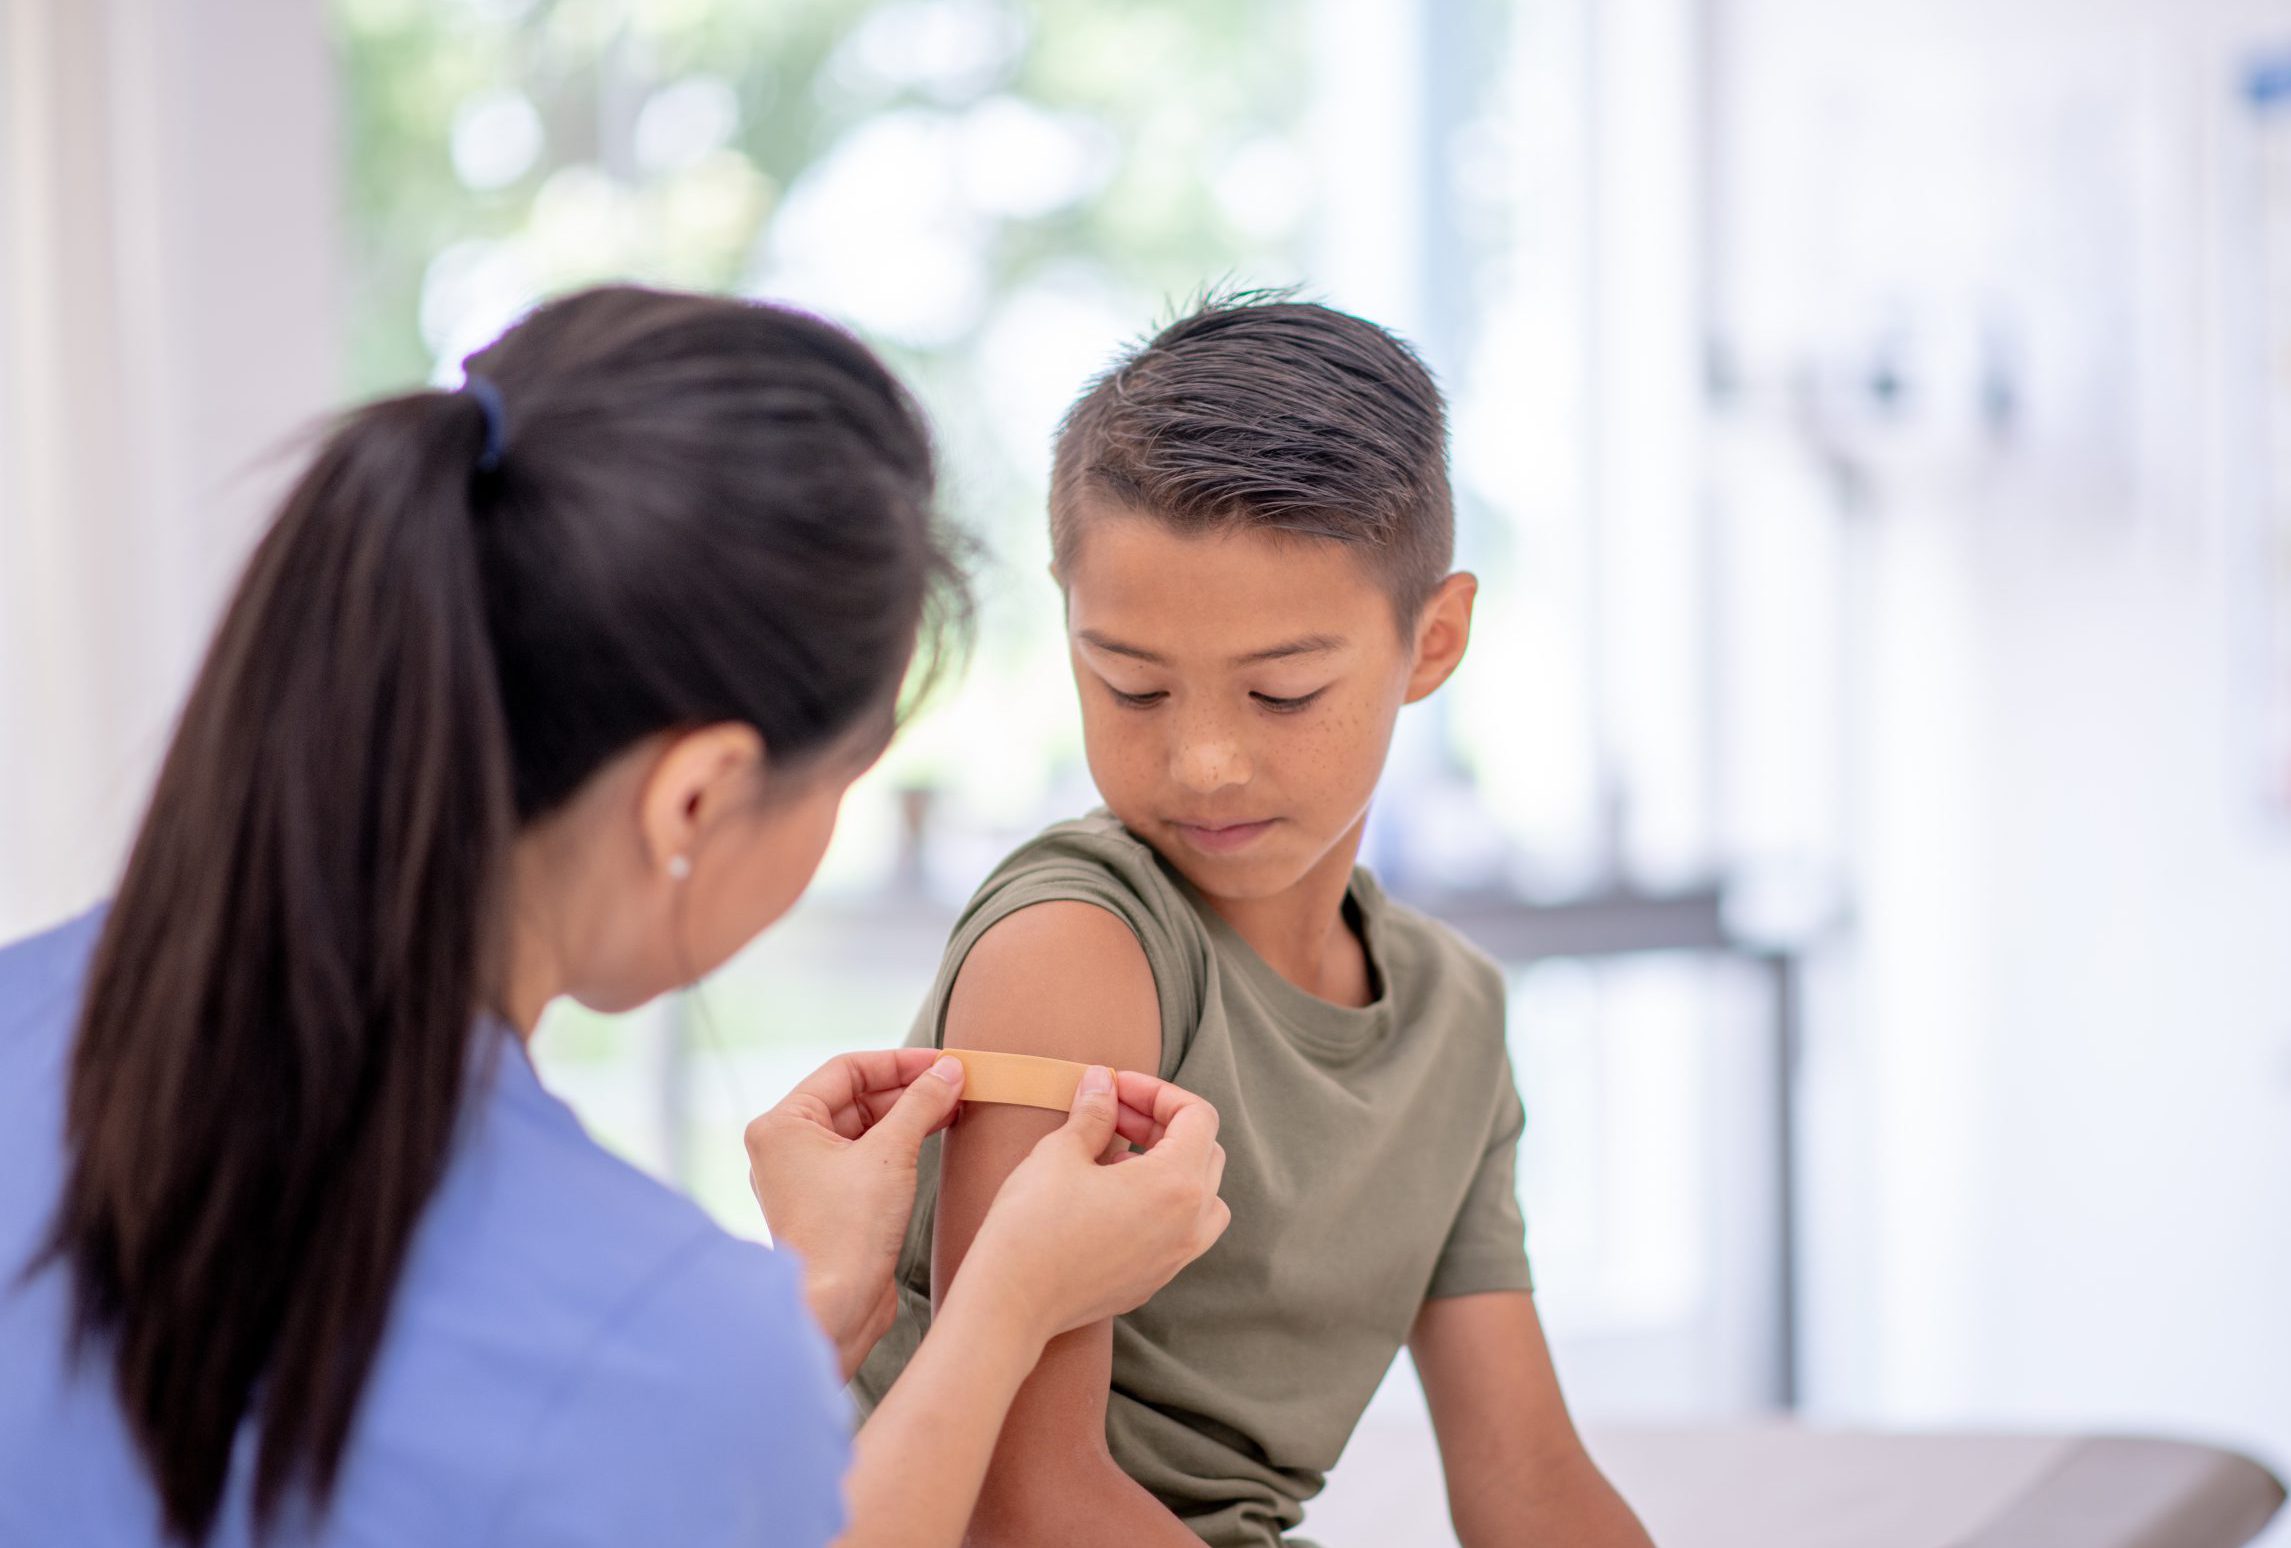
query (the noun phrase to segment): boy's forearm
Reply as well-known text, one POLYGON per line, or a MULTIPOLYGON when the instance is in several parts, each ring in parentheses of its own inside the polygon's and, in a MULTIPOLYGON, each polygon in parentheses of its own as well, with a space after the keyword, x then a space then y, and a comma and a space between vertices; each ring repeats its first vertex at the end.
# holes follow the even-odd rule
POLYGON ((965 1548, 1143 1548, 1200 1548, 1200 1539, 1149 1492, 1130 1478, 1102 1450, 1094 1459, 1078 1464, 1070 1462, 1050 1474, 1037 1474, 1021 1487, 1004 1492, 990 1487, 965 1539, 965 1548))
POLYGON ((1568 1469, 1538 1486, 1502 1476, 1486 1476, 1460 1488, 1451 1482, 1451 1510, 1460 1548, 1537 1548, 1544 1544, 1560 1543, 1588 1548, 1651 1548, 1650 1538, 1636 1516, 1594 1465, 1568 1469))
POLYGON ((1106 1438, 1105 1368, 1110 1358, 1111 1324, 1097 1324, 1051 1340, 1017 1399, 997 1443, 966 1543, 972 1548, 1111 1548, 1198 1548, 1198 1539, 1113 1460, 1106 1438))
POLYGON ((1582 1544, 1590 1548, 1650 1548, 1646 1532, 1585 1450, 1564 1405, 1532 1298, 1525 1292, 1497 1291, 1426 1302, 1409 1342, 1438 1434, 1453 1525, 1462 1548, 1527 1548, 1548 1543, 1582 1544))
POLYGON ((1648 1536, 1633 1512, 1583 1448, 1572 1427, 1547 1424, 1530 1433, 1510 1429, 1502 1420, 1486 1415, 1469 1430, 1452 1424, 1441 1440, 1452 1523, 1461 1548, 1541 1548, 1544 1544, 1562 1543, 1583 1548, 1650 1548, 1648 1536))
POLYGON ((928 1548, 961 1542, 991 1458, 996 1430, 1041 1349, 1040 1341, 994 1308, 957 1302, 945 1309, 909 1364, 857 1435, 845 1490, 851 1525, 835 1548, 928 1548))

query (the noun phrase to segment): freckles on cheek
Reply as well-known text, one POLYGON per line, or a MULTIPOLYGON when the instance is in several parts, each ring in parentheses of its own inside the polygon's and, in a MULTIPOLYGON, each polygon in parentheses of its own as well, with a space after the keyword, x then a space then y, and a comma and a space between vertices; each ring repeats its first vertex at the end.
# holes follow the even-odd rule
POLYGON ((1150 750, 1144 738, 1119 721, 1112 710, 1086 706, 1083 721, 1086 757, 1102 792, 1111 801, 1119 792, 1139 786, 1149 767, 1150 750))
POLYGON ((1382 767, 1383 738, 1378 736, 1377 718, 1371 706, 1353 703, 1336 708, 1303 748, 1305 764, 1327 799, 1349 805, 1365 800, 1374 787, 1382 767))

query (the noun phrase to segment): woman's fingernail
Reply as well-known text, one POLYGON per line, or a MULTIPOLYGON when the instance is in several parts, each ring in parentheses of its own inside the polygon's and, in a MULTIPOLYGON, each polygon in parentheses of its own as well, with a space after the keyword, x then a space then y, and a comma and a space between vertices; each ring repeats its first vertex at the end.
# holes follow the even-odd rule
POLYGON ((960 1060, 950 1055, 941 1058, 932 1066, 931 1073, 949 1085, 959 1085, 963 1078, 965 1068, 960 1060))
POLYGON ((1112 1073, 1109 1068, 1102 1066, 1091 1066, 1086 1072, 1080 1083, 1080 1093, 1086 1095, 1094 1095, 1110 1091, 1113 1085, 1112 1073))

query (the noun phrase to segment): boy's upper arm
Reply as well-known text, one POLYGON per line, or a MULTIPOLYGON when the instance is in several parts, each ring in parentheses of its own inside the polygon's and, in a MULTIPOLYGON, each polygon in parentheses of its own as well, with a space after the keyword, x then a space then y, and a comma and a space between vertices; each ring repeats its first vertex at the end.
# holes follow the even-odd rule
MULTIPOLYGON (((1126 923, 1106 909, 1079 901, 1051 901, 1023 907, 994 924, 971 948, 948 995, 942 1042, 948 1046, 1051 1057, 1154 1073, 1160 1062, 1162 1032, 1157 989, 1146 955, 1126 923)), ((1020 1487, 1041 1491, 1048 1468, 1081 1476, 1108 1468, 1103 1420, 1111 1371, 1111 1323, 1102 1322, 1053 1340, 1010 1411, 982 1499, 981 1513, 992 1514, 1020 1487)), ((932 1261, 932 1299, 941 1300, 1003 1181, 1042 1137, 1062 1124, 1060 1115, 1030 1108, 966 1104, 945 1136, 932 1261)))
POLYGON ((1052 900, 1020 907, 990 926, 966 955, 947 999, 944 1042, 949 1045, 1111 1064, 1154 1073, 1162 1053, 1159 997, 1146 954, 1127 922, 1107 908, 1077 900, 1052 900))
MULTIPOLYGON (((1144 952, 1124 922, 1103 908, 1078 901, 1051 901, 1023 907, 995 923, 971 947, 948 994, 942 1046, 1050 1057, 1153 1073, 1159 1064, 1161 1034, 1157 990, 1144 952)), ((1055 1113, 1029 1108, 966 1103, 945 1135, 933 1254, 933 1300, 941 1298, 1002 1182, 1040 1139, 1064 1121, 1055 1113)))

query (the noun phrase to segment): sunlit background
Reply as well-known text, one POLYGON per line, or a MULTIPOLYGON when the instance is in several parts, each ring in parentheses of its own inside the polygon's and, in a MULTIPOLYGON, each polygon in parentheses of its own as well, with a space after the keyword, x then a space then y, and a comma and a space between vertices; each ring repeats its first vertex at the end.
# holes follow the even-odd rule
MULTIPOLYGON (((1012 843, 1089 804, 1042 517, 1051 427, 1089 373, 1211 286, 1294 286, 1414 339, 1450 394, 1463 563, 1484 580, 1473 652, 1455 684, 1404 724, 1368 854, 1396 891, 1446 915, 1513 964, 1511 1042, 1531 1120, 1520 1173, 1543 1309, 1572 1399, 1592 1416, 1689 1419, 1787 1407, 1846 1422, 2183 1430, 2291 1461, 2291 5, 2230 0, 987 0, 94 0, 8 9, 0 63, 0 936, 80 908, 107 886, 201 641, 299 434, 328 403, 458 377, 460 360, 549 293, 623 277, 788 300, 847 322, 917 387, 941 438, 947 508, 984 543, 980 639, 966 673, 855 793, 818 888, 791 919, 710 983, 633 1019, 553 1013, 540 1043, 547 1074, 605 1140, 755 1234, 738 1129, 829 1052, 903 1038, 956 907, 1012 843)), ((1414 1423, 1405 1364, 1378 1411, 1414 1423)))

